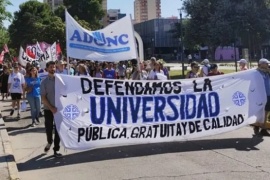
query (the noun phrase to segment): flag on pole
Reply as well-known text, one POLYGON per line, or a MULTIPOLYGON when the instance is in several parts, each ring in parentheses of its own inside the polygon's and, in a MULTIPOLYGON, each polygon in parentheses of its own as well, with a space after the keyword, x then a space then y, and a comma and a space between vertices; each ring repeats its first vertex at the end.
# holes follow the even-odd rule
POLYGON ((5 51, 3 50, 0 55, 0 64, 2 64, 3 63, 5 51))
POLYGON ((5 44, 3 48, 4 52, 5 53, 9 53, 9 50, 7 44, 5 44))
POLYGON ((131 19, 129 16, 124 17, 116 21, 103 29, 95 31, 90 31, 85 29, 78 24, 71 16, 66 9, 66 30, 67 56, 80 59, 92 60, 97 61, 108 61, 112 62, 130 59, 137 59, 137 49, 135 45, 135 40, 133 26, 131 19))

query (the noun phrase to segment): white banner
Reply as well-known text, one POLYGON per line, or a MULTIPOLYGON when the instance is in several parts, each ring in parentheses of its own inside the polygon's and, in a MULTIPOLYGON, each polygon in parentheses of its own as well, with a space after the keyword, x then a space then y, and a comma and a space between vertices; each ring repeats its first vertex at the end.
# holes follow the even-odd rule
POLYGON ((38 42, 34 45, 28 45, 26 48, 26 50, 28 50, 32 52, 38 60, 40 58, 44 55, 44 53, 41 48, 38 42))
POLYGON ((89 31, 83 28, 71 17, 66 10, 66 23, 67 55, 73 58, 90 60, 99 61, 117 61, 133 59, 137 59, 137 54, 135 44, 135 40, 132 22, 129 16, 124 17, 117 21, 109 25, 105 28, 97 31, 89 31))
POLYGON ((21 65, 25 67, 28 62, 33 63, 31 62, 38 61, 38 59, 34 59, 30 57, 27 55, 22 47, 20 47, 20 50, 18 60, 21 65))
POLYGON ((60 75, 56 75, 56 106, 58 111, 55 115, 55 120, 58 131, 65 148, 77 150, 84 150, 96 148, 151 143, 179 141, 217 134, 235 130, 241 127, 263 120, 264 110, 266 102, 266 95, 262 77, 255 69, 237 73, 192 80, 152 81, 127 81, 103 79, 94 79, 86 77, 81 77, 60 75))

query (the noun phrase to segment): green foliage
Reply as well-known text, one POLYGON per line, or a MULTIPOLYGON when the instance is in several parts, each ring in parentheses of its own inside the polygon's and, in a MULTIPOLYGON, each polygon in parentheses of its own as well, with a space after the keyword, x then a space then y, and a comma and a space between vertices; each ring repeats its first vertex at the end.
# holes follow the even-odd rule
POLYGON ((64 47, 65 41, 65 26, 63 22, 59 17, 55 16, 48 5, 48 4, 35 1, 28 1, 20 5, 20 10, 14 13, 14 19, 10 26, 8 30, 10 35, 10 39, 11 41, 10 46, 17 49, 20 45, 24 46, 31 43, 36 43, 36 41, 44 41, 50 43, 52 43, 58 40, 61 42, 62 47, 64 47))
MULTIPOLYGON (((104 15, 104 12, 102 8, 102 0, 79 0, 81 1, 75 0, 64 0, 64 4, 67 8, 68 12, 74 17, 77 16, 78 18, 79 19, 89 23, 90 29, 97 30, 95 29, 100 29, 101 27, 100 21, 104 15)), ((84 22, 82 24, 86 25, 84 22)))
POLYGON ((8 43, 9 41, 9 35, 7 30, 3 28, 4 29, 0 29, 0 48, 4 46, 3 45, 8 43))
POLYGON ((187 25, 185 37, 190 44, 191 45, 206 45, 213 47, 229 45, 235 43, 239 46, 241 41, 243 47, 248 47, 248 42, 251 38, 255 47, 260 48, 260 47, 264 40, 269 38, 270 22, 270 0, 217 0, 184 0, 184 8, 190 20, 187 25))
POLYGON ((3 28, 3 22, 4 20, 8 20, 10 21, 12 17, 11 13, 6 10, 6 6, 11 5, 12 5, 9 0, 0 0, 0 28, 3 28))

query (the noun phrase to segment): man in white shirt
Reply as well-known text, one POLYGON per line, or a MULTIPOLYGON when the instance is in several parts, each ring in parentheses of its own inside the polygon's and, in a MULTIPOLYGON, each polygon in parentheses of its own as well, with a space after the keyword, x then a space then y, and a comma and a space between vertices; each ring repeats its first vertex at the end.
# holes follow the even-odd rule
POLYGON ((20 101, 22 97, 23 92, 25 85, 25 80, 23 74, 22 75, 19 71, 19 65, 18 63, 14 63, 13 66, 13 72, 9 75, 8 82, 8 88, 11 95, 12 101, 12 109, 10 113, 11 117, 14 113, 15 107, 17 104, 17 111, 18 109, 17 117, 20 118, 20 101))

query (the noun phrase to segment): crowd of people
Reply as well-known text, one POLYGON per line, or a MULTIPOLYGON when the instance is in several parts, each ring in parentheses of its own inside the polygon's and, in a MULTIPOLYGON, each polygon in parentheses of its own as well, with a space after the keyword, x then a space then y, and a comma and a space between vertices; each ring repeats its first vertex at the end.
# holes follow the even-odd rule
MULTIPOLYGON (((26 64, 26 67, 22 67, 18 62, 4 64, 0 65, 0 88, 2 96, 2 100, 4 100, 11 96, 12 102, 12 108, 10 112, 11 117, 17 109, 17 118, 20 118, 21 104, 21 99, 26 99, 30 106, 31 117, 32 121, 31 126, 34 127, 40 123, 41 109, 41 105, 43 102, 44 108, 45 127, 47 138, 47 144, 44 149, 45 153, 49 151, 52 144, 54 141, 54 153, 55 157, 60 157, 59 149, 60 139, 56 129, 55 130, 55 136, 53 141, 54 118, 53 114, 57 112, 57 108, 55 106, 55 84, 54 74, 56 73, 77 76, 89 76, 99 78, 134 80, 165 80, 170 79, 169 70, 164 66, 163 62, 153 57, 150 60, 138 63, 137 60, 125 61, 121 61, 118 63, 71 60, 68 67, 65 60, 47 62, 45 69, 41 68, 39 63, 35 62, 26 64), (40 74, 46 74, 45 78, 41 78, 40 74)), ((187 71, 186 78, 195 78, 212 76, 225 74, 218 70, 218 64, 210 64, 209 60, 205 59, 200 63, 193 61, 190 65, 190 70, 187 71)), ((268 70, 269 61, 261 58, 258 69, 265 79, 270 80, 270 74, 268 70)), ((270 84, 265 83, 268 99, 265 109, 267 113, 270 111, 270 84)), ((239 64, 240 70, 248 70, 247 66, 248 62, 244 59, 240 59, 239 64)), ((260 129, 257 125, 254 129, 254 133, 258 134, 260 129)), ((267 133, 266 129, 262 128, 261 132, 263 135, 267 133)))

